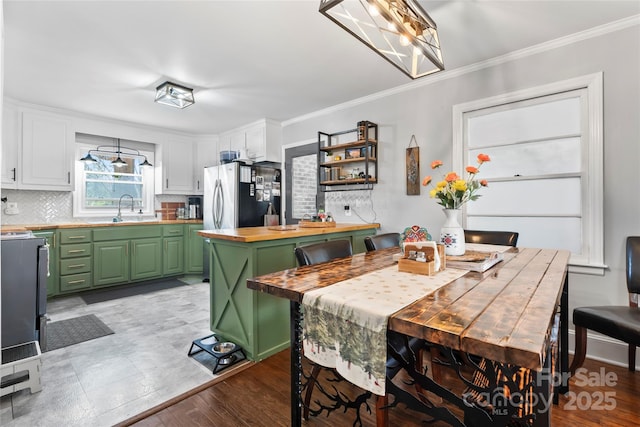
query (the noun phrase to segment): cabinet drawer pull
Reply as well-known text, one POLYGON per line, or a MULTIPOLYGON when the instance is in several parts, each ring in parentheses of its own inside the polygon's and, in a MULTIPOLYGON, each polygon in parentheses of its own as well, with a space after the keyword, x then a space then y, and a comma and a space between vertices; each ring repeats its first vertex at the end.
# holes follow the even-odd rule
POLYGON ((81 280, 77 280, 69 281, 68 284, 74 284, 83 283, 86 281, 83 279, 81 280))
POLYGON ((87 237, 83 236, 70 236, 67 238, 71 240, 74 239, 84 239, 87 237))
POLYGON ((85 264, 78 264, 74 265, 69 265, 68 268, 81 268, 85 267, 85 264))
POLYGON ((74 253, 81 253, 86 251, 83 249, 77 249, 75 250, 68 250, 68 252, 69 254, 74 253))
POLYGON ((180 230, 169 230, 169 233, 176 234, 176 233, 180 233, 180 230))

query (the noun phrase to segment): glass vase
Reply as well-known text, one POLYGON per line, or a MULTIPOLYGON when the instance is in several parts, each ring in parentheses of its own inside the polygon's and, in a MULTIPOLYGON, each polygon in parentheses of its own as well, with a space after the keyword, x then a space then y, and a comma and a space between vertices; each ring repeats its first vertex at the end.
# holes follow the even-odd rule
POLYGON ((445 254, 455 256, 465 254, 465 241, 464 230, 458 221, 458 217, 459 209, 443 209, 446 219, 440 233, 440 241, 445 247, 445 254))

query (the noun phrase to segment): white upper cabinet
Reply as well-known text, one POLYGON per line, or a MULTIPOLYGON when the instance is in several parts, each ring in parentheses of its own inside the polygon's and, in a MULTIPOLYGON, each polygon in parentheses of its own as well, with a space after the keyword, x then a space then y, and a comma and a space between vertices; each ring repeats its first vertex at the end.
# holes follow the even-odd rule
POLYGON ((16 189, 60 191, 73 191, 73 143, 75 135, 71 120, 65 117, 47 113, 26 111, 22 112, 22 120, 20 124, 20 111, 7 108, 3 115, 4 122, 3 129, 2 187, 16 189))
POLYGON ((2 151, 1 180, 2 188, 9 189, 18 189, 18 151, 20 144, 20 117, 17 109, 8 107, 6 103, 3 108, 2 125, 2 151))
POLYGON ((156 194, 174 194, 189 195, 195 193, 194 164, 195 166, 195 143, 190 139, 179 137, 169 137, 168 140, 158 147, 158 151, 157 155, 155 168, 156 178, 155 190, 156 194))
POLYGON ((204 168, 208 166, 218 165, 218 152, 219 140, 217 135, 211 135, 213 136, 199 137, 196 143, 196 152, 195 173, 194 195, 203 194, 204 188, 204 168))
POLYGON ((220 151, 228 150, 239 151, 246 148, 249 159, 255 162, 260 162, 267 161, 281 163, 282 132, 281 123, 267 119, 263 119, 253 123, 221 134, 220 137, 220 151))

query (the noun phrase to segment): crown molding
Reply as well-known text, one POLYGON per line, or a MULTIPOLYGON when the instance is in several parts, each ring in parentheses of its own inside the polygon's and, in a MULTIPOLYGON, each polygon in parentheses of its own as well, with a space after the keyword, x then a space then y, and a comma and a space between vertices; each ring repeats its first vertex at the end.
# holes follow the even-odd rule
POLYGON ((566 36, 551 40, 473 64, 455 69, 442 71, 406 84, 378 92, 290 119, 282 122, 282 128, 290 125, 310 119, 340 111, 393 95, 412 90, 481 70, 559 48, 586 40, 640 25, 640 14, 619 20, 566 36))

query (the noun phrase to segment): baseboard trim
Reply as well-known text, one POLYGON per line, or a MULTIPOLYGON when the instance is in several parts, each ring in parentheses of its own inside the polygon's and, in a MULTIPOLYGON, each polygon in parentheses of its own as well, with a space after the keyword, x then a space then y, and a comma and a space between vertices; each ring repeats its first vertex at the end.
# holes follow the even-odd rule
MULTIPOLYGON (((603 362, 622 367, 628 367, 628 344, 599 334, 592 333, 589 331, 587 335, 587 358, 603 362)), ((574 355, 575 343, 575 331, 569 330, 569 353, 574 355)), ((636 370, 640 370, 640 351, 637 351, 636 358, 636 370)))
POLYGON ((231 376, 255 365, 255 362, 247 360, 243 363, 241 363, 236 366, 230 367, 212 379, 196 387, 170 399, 151 408, 125 420, 119 423, 114 425, 114 427, 128 427, 149 417, 167 408, 176 404, 221 382, 226 380, 231 376))

